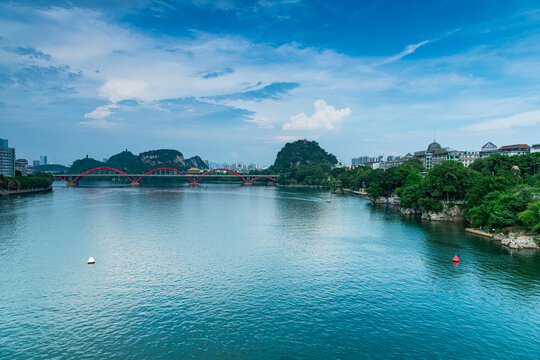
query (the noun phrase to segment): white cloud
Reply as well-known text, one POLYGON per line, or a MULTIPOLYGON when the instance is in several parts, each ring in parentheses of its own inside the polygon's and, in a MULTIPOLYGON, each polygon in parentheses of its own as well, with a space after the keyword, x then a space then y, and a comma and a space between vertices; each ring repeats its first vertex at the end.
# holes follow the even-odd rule
POLYGON ((102 86, 101 86, 99 91, 102 96, 108 97, 111 102, 115 103, 122 100, 133 99, 139 98, 143 95, 146 88, 146 83, 142 81, 130 80, 109 80, 102 86))
POLYGON ((499 118, 483 122, 478 123, 464 127, 463 130, 474 131, 479 131, 502 130, 507 129, 518 126, 534 126, 538 123, 540 123, 540 110, 531 111, 515 114, 511 116, 499 118))
POLYGON ((307 116, 304 112, 290 117, 290 121, 284 124, 283 125, 283 130, 311 130, 323 128, 324 129, 332 130, 339 126, 340 123, 343 119, 351 114, 351 109, 348 107, 341 109, 335 109, 334 106, 329 105, 323 100, 321 99, 314 102, 315 112, 312 116, 307 116))
POLYGON ((105 129, 109 129, 114 127, 117 126, 117 123, 108 121, 104 119, 96 119, 98 120, 86 121, 82 121, 78 124, 105 129))
POLYGON ((397 61, 409 54, 413 53, 420 47, 431 42, 430 40, 426 40, 416 44, 411 44, 406 47, 403 51, 395 55, 388 57, 378 64, 380 65, 390 63, 397 61))
POLYGON ((112 113, 111 109, 114 109, 119 107, 115 104, 108 104, 110 105, 101 106, 97 108, 91 112, 84 115, 85 118, 96 119, 103 119, 108 116, 112 113))

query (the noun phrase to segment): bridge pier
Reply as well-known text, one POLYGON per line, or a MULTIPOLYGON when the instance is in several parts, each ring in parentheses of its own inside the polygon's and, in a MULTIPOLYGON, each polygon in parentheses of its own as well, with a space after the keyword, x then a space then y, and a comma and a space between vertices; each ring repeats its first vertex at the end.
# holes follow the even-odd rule
POLYGON ((191 183, 187 186, 190 187, 194 187, 196 188, 201 186, 197 183, 191 183))
POLYGON ((68 182, 67 184, 66 182, 66 187, 78 187, 78 183, 76 183, 68 182))
POLYGON ((137 182, 133 182, 128 186, 133 187, 140 187, 140 184, 137 182))
POLYGON ((244 181, 243 186, 251 186, 254 184, 251 182, 245 182, 244 181))

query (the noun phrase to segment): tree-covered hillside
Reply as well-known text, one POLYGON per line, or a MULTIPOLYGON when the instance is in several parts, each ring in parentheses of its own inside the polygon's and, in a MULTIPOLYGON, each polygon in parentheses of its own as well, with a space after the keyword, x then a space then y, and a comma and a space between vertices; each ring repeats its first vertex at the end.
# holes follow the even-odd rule
POLYGON ((137 159, 137 156, 132 153, 126 149, 126 150, 112 156, 106 161, 105 166, 110 167, 118 169, 124 169, 131 163, 137 159))
POLYGON ((75 174, 79 174, 91 169, 101 167, 111 167, 129 173, 141 174, 157 168, 171 168, 184 171, 192 167, 196 167, 202 170, 208 169, 208 167, 198 155, 188 159, 184 159, 183 155, 180 151, 169 149, 161 149, 157 150, 152 150, 141 153, 137 156, 127 150, 121 152, 110 157, 105 163, 88 157, 74 161, 69 173, 75 174))
POLYGON ((72 165, 69 172, 73 174, 80 174, 86 171, 91 169, 100 167, 104 167, 105 165, 103 162, 96 160, 87 156, 86 158, 75 160, 72 165))
POLYGON ((332 154, 328 153, 323 149, 319 145, 316 141, 298 140, 291 143, 287 143, 278 153, 275 161, 272 167, 272 171, 283 171, 304 166, 310 166, 316 164, 326 164, 330 165, 337 164, 337 158, 332 154))

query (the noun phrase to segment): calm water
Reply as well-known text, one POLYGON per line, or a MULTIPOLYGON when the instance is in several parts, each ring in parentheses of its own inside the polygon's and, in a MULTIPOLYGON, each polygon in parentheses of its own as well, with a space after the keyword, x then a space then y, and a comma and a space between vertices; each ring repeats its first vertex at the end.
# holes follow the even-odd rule
POLYGON ((50 194, 0 200, 0 358, 159 358, 356 359, 360 358, 501 359, 540 359, 540 253, 504 250, 492 242, 465 234, 460 226, 408 220, 389 209, 373 207, 357 197, 331 195, 325 192, 273 188, 273 187, 210 186, 197 189, 68 188, 58 187, 50 194), (456 253, 463 261, 456 267, 450 261, 456 253), (96 259, 96 265, 85 264, 90 255, 96 259))

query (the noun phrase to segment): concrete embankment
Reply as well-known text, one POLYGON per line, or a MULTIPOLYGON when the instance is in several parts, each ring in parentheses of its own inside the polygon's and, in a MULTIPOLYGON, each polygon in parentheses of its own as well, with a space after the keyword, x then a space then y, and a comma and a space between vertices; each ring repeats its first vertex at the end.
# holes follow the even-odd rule
POLYGON ((52 185, 51 187, 38 189, 30 189, 16 190, 0 191, 0 196, 14 195, 29 194, 34 193, 47 192, 52 191, 52 185))
POLYGON ((481 230, 479 230, 472 228, 465 228, 465 231, 473 234, 490 238, 492 238, 495 236, 492 234, 488 233, 481 230))

